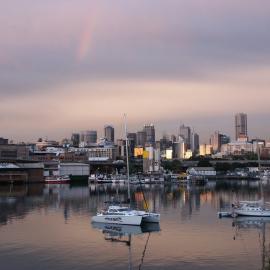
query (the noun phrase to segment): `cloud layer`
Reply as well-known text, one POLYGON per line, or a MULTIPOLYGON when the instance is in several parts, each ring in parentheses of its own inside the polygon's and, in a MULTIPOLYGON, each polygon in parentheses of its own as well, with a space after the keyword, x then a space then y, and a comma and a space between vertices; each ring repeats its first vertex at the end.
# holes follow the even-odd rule
POLYGON ((232 121, 234 112, 245 111, 251 116, 250 128, 253 135, 269 137, 270 129, 262 123, 268 120, 268 109, 270 73, 270 37, 268 33, 270 2, 262 0, 259 5, 253 1, 225 1, 201 0, 188 1, 170 0, 166 1, 156 0, 143 1, 121 0, 94 0, 24 1, 15 0, 3 4, 0 13, 0 117, 1 135, 26 140, 44 134, 57 137, 68 135, 72 130, 94 128, 101 129, 102 125, 108 122, 120 127, 123 112, 130 114, 130 125, 134 130, 147 121, 156 123, 161 131, 168 129, 173 132, 181 121, 196 126, 205 138, 215 129, 224 129, 228 132, 232 132, 232 121), (262 124, 258 125, 258 118, 262 124))

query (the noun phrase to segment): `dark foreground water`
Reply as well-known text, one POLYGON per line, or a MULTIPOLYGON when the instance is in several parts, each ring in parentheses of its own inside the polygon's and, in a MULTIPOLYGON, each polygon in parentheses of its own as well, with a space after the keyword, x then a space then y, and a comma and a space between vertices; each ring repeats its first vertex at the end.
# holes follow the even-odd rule
MULTIPOLYGON (((217 219, 217 211, 221 208, 228 206, 236 199, 254 200, 260 198, 258 182, 249 183, 241 182, 225 183, 211 183, 205 187, 186 188, 175 185, 164 186, 160 185, 144 187, 145 195, 151 210, 155 210, 161 213, 161 219, 160 228, 134 228, 111 226, 107 226, 103 228, 93 228, 90 217, 96 213, 97 208, 102 208, 104 202, 112 197, 125 198, 127 191, 125 186, 101 185, 94 185, 82 187, 33 185, 25 186, 0 186, 0 269, 6 270, 41 269, 146 269, 234 269, 242 270, 269 269, 269 249, 270 241, 269 236, 270 220, 250 219, 217 219)), ((140 208, 145 207, 142 193, 139 187, 132 187, 132 198, 140 208)), ((265 197, 270 200, 270 187, 266 184, 264 188, 265 197)))

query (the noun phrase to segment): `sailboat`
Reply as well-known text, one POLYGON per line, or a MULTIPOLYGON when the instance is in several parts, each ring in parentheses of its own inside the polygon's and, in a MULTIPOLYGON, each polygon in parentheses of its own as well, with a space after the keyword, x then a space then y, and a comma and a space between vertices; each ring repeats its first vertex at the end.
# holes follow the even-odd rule
MULTIPOLYGON (((263 189, 262 180, 260 177, 260 186, 261 200, 255 201, 240 201, 232 205, 233 207, 233 211, 234 215, 244 216, 263 217, 270 217, 270 209, 266 207, 266 204, 264 200, 264 194, 263 189)), ((258 156, 259 174, 260 172, 261 165, 260 158, 260 151, 258 147, 258 156)))
MULTIPOLYGON (((131 197, 130 190, 129 162, 128 144, 127 129, 126 120, 125 122, 125 128, 126 150, 127 176, 128 192, 128 198, 127 202, 130 206, 122 206, 121 204, 117 204, 113 202, 111 204, 107 209, 99 212, 94 216, 92 218, 92 222, 105 223, 117 224, 130 225, 140 225, 143 223, 160 223, 160 214, 143 211, 134 210, 130 208, 131 197)), ((125 121, 126 119, 126 115, 124 115, 125 121)))

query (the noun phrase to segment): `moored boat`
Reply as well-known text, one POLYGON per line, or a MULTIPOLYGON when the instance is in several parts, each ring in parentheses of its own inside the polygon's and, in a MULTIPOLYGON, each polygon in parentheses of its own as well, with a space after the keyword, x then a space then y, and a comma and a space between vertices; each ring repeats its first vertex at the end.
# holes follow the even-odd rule
POLYGON ((45 178, 45 183, 50 184, 65 184, 70 183, 70 177, 68 176, 49 176, 45 178))

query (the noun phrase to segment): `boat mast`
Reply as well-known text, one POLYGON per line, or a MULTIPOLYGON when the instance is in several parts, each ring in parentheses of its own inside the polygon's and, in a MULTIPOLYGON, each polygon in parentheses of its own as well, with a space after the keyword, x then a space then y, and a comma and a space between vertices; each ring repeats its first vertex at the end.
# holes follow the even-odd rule
POLYGON ((261 162, 260 153, 261 155, 260 151, 260 147, 258 145, 258 152, 257 150, 258 160, 258 166, 260 181, 260 187, 261 197, 262 203, 264 206, 264 198, 263 187, 262 183, 261 170, 261 162))
POLYGON ((127 169, 127 173, 128 189, 128 202, 129 204, 131 200, 130 189, 130 185, 129 168, 129 159, 128 144, 127 127, 126 118, 126 114, 124 114, 124 120, 125 130, 125 134, 126 150, 126 159, 127 169))

